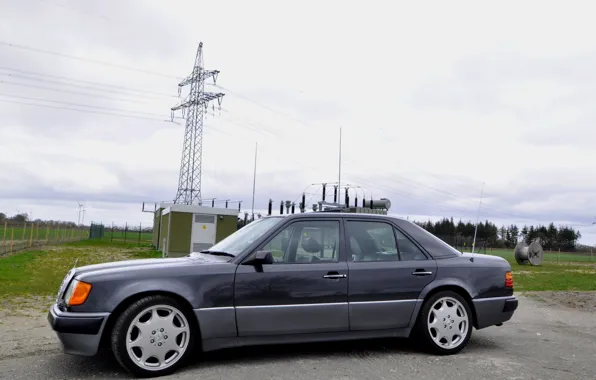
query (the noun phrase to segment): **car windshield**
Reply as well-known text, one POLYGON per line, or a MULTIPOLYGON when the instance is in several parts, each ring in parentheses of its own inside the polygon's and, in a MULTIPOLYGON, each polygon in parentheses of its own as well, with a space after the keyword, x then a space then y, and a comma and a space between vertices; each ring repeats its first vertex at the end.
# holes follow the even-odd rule
POLYGON ((259 219, 248 224, 208 249, 207 251, 222 252, 235 256, 240 253, 252 244, 256 240, 260 238, 264 234, 283 220, 283 217, 266 217, 268 218, 259 219))

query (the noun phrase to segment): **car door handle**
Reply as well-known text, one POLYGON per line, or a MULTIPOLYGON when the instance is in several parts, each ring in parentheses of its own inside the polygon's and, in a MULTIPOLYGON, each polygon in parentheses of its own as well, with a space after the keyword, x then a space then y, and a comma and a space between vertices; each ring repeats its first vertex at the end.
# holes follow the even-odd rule
POLYGON ((412 272, 412 275, 421 276, 428 276, 433 274, 433 272, 420 270, 421 271, 416 271, 412 272))
POLYGON ((326 274, 328 275, 324 275, 323 278, 330 279, 336 279, 347 278, 347 275, 345 274, 326 274))

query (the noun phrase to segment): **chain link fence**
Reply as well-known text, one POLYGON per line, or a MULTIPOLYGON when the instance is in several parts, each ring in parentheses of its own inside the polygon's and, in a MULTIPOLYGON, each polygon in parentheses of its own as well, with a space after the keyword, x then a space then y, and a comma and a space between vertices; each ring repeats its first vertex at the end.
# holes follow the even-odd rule
POLYGON ((96 240, 134 244, 141 246, 152 245, 153 227, 143 226, 142 223, 136 224, 125 223, 124 225, 116 225, 114 224, 106 225, 102 223, 92 222, 89 228, 89 239, 96 240))

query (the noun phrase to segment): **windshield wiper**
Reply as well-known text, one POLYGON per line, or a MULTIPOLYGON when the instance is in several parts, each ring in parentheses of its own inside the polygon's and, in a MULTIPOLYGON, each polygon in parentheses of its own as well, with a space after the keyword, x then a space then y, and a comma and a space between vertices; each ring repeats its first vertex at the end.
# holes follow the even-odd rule
POLYGON ((218 256, 234 257, 236 256, 232 254, 227 252, 219 251, 205 250, 203 250, 199 252, 213 255, 218 256))

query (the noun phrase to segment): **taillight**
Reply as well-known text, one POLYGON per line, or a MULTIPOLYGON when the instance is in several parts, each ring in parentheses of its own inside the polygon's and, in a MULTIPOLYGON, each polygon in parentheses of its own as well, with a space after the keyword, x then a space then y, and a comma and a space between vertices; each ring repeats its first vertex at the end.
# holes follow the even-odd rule
POLYGON ((505 286, 509 288, 513 288, 514 284, 513 283, 513 278, 512 273, 511 271, 507 271, 505 275, 505 286))

